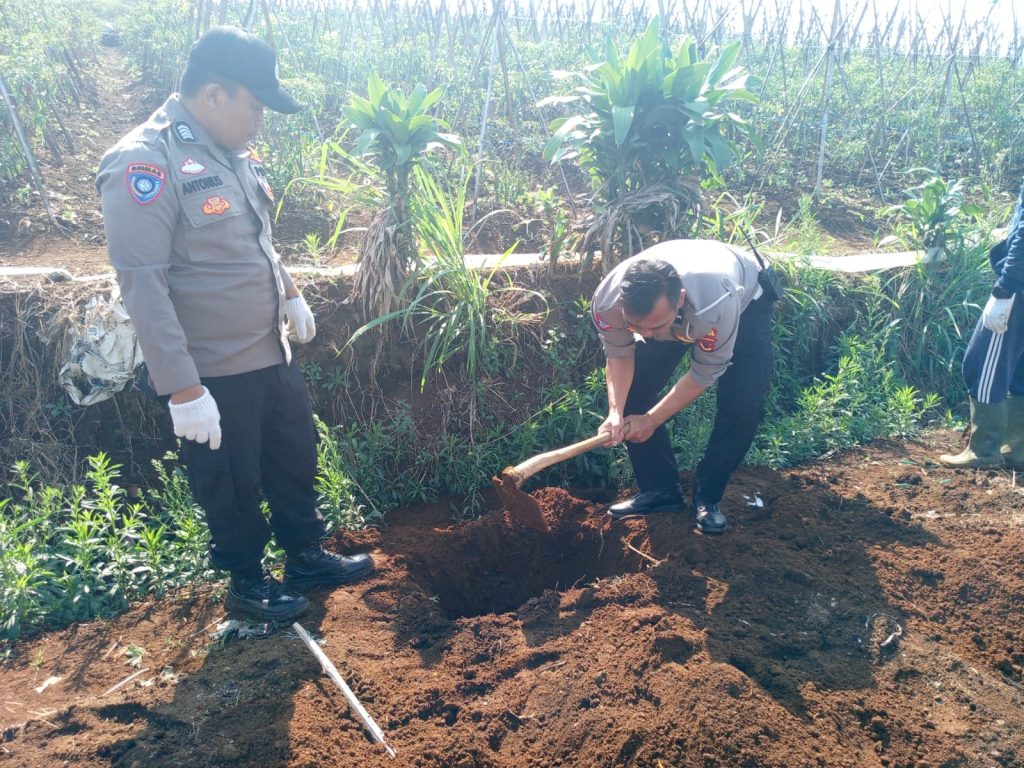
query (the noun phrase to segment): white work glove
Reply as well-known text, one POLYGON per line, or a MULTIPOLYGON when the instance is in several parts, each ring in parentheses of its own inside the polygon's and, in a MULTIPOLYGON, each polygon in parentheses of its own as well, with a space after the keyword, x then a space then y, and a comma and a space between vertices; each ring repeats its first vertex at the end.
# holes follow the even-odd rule
POLYGON ((307 343, 313 339, 316 333, 315 321, 312 313, 302 294, 286 301, 285 312, 286 321, 285 328, 289 341, 297 341, 303 344, 307 343))
POLYGON ((982 321, 985 327, 992 332, 998 334, 1003 333, 1007 330, 1009 318, 1015 297, 1015 295, 1009 298, 1003 299, 990 296, 983 310, 982 321))
POLYGON ((197 399, 179 404, 170 403, 169 407, 176 436, 201 443, 209 442, 210 450, 219 450, 222 435, 219 410, 214 399, 207 389, 203 386, 203 394, 197 399))

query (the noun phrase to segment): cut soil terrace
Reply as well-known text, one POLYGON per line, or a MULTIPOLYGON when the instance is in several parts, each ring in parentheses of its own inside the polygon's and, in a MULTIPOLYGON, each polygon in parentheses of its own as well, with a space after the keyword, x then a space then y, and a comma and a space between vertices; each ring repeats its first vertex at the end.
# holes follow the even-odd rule
POLYGON ((722 538, 699 535, 688 512, 611 525, 602 505, 553 487, 534 492, 553 529, 548 535, 513 525, 497 507, 473 523, 453 524, 443 503, 393 512, 382 530, 341 533, 329 545, 340 552, 372 550, 379 569, 366 583, 313 594, 314 611, 303 620, 397 750, 394 761, 371 742, 315 659, 286 627, 267 638, 211 643, 206 633, 221 616, 221 585, 200 587, 136 607, 116 619, 82 624, 22 641, 0 672, 0 763, 21 766, 414 766, 428 768, 811 766, 914 768, 1024 766, 1024 578, 1024 495, 1013 472, 943 470, 929 458, 960 443, 960 435, 939 431, 916 443, 882 442, 791 470, 742 469, 726 494, 731 529, 722 538), (133 672, 122 652, 130 643, 145 649, 142 675, 112 693, 106 691, 133 672), (50 676, 62 678, 39 693, 34 689, 50 676), (765 506, 747 505, 757 491, 765 506))

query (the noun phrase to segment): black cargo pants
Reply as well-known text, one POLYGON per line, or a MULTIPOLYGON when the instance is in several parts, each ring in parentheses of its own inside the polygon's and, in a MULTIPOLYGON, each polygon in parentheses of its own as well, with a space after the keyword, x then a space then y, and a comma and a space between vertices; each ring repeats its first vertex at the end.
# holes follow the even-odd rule
POLYGON ((214 566, 237 574, 257 570, 272 532, 278 544, 288 552, 300 551, 324 534, 323 518, 316 507, 315 479, 317 470, 316 436, 307 386, 295 362, 241 374, 201 379, 219 406, 223 441, 219 450, 211 450, 207 443, 182 440, 182 455, 195 501, 205 510, 211 537, 210 554, 214 566), (265 497, 271 514, 269 524, 260 506, 265 497))
MULTIPOLYGON (((772 338, 772 312, 774 303, 763 298, 751 302, 741 316, 731 365, 717 381, 717 407, 713 429, 703 456, 694 473, 693 496, 707 503, 719 503, 731 475, 742 461, 753 441, 764 416, 764 404, 770 383, 773 359, 772 338)), ((634 374, 624 410, 625 416, 645 413, 659 401, 662 392, 684 355, 693 345, 675 341, 646 340, 637 343, 634 374)), ((646 491, 675 486, 679 480, 679 471, 666 425, 662 424, 644 443, 625 442, 638 488, 646 491)))

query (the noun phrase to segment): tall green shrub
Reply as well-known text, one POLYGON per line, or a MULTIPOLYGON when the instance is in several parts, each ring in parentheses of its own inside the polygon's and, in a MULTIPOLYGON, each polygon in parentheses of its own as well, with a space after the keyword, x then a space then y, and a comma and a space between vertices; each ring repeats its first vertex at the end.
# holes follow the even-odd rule
POLYGON ((360 131, 352 152, 354 156, 366 161, 380 171, 386 188, 387 203, 370 225, 360 252, 360 265, 354 292, 364 309, 364 316, 368 319, 392 311, 401 295, 400 290, 410 269, 417 264, 417 248, 410 224, 413 171, 431 150, 439 148, 462 149, 461 139, 445 131, 445 123, 429 113, 443 95, 440 89, 429 91, 419 84, 407 95, 387 85, 374 72, 368 79, 368 98, 353 94, 343 111, 348 121, 360 131))
POLYGON ((664 239, 689 234, 699 215, 701 203, 699 176, 719 173, 733 162, 739 151, 734 139, 755 137, 748 122, 734 111, 733 101, 756 101, 750 90, 758 81, 735 63, 741 50, 739 40, 723 48, 714 59, 700 60, 694 39, 686 36, 675 49, 660 40, 659 20, 655 17, 623 58, 609 39, 601 55, 591 49, 592 64, 582 70, 562 75, 582 81, 570 94, 542 100, 541 105, 562 104, 578 106, 580 112, 551 122, 552 137, 543 151, 553 163, 576 158, 590 177, 595 194, 595 212, 581 246, 585 250, 599 243, 606 268, 621 255, 629 256, 643 245, 649 234, 664 239))

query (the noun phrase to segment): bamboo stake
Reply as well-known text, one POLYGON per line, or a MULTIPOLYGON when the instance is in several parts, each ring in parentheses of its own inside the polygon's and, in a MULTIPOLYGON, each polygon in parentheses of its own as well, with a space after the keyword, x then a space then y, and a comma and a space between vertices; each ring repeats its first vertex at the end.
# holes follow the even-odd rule
POLYGON ((18 117, 12 97, 1 74, 0 75, 0 98, 3 102, 8 112, 21 148, 29 168, 34 183, 44 205, 50 221, 55 227, 59 227, 50 205, 45 185, 23 127, 18 117))
POLYGON ((271 13, 267 0, 261 0, 262 13, 265 21, 266 29, 267 41, 271 48, 276 50, 277 46, 275 40, 273 31, 271 13))
POLYGON ((834 16, 832 22, 832 32, 829 38, 826 49, 826 74, 820 130, 820 138, 815 186, 812 194, 816 200, 822 192, 822 186, 827 132, 830 114, 830 108, 833 74, 837 58, 836 49, 841 20, 840 0, 835 0, 834 16))
POLYGON ((203 28, 204 32, 209 30, 212 22, 213 6, 214 0, 207 0, 204 7, 203 28))
POLYGON ((806 78, 794 102, 790 107, 784 119, 773 140, 774 148, 771 154, 767 153, 755 172, 755 178, 760 179, 756 189, 763 187, 768 171, 773 165, 777 156, 782 150, 785 139, 796 120, 796 115, 802 104, 804 95, 825 58, 825 53, 818 60, 810 74, 806 78))
POLYGON ((479 135, 473 196, 471 207, 471 217, 475 219, 483 164, 482 159, 492 91, 495 61, 497 47, 492 42, 485 95, 482 111, 479 135))
MULTIPOLYGON (((495 31, 504 31, 510 49, 523 78, 532 103, 540 118, 541 124, 546 134, 550 137, 551 133, 544 115, 538 106, 539 100, 534 90, 530 76, 520 55, 517 47, 509 35, 503 19, 498 19, 502 29, 495 31)), ((559 162, 558 169, 570 208, 574 217, 578 215, 571 188, 565 174, 563 166, 559 162)))
POLYGON ((865 145, 865 152, 874 172, 880 198, 884 199, 885 195, 882 185, 878 167, 871 147, 870 134, 860 115, 860 105, 853 91, 852 87, 842 66, 837 62, 835 68, 841 84, 846 92, 852 106, 859 108, 851 110, 856 123, 867 138, 865 145))
POLYGON ((52 97, 46 99, 51 113, 56 120, 60 128, 65 141, 70 151, 75 152, 75 145, 72 137, 52 97))
POLYGON ((339 687, 349 704, 375 741, 383 746, 391 758, 396 758, 396 751, 387 744, 383 732, 364 708, 342 677, 335 666, 300 623, 294 622, 291 626, 320 663, 323 669, 339 687))
POLYGON ((959 91, 964 112, 964 118, 970 135, 975 166, 975 172, 979 172, 981 167, 980 151, 978 145, 973 123, 970 117, 970 111, 967 104, 963 80, 960 78, 958 66, 953 68, 957 78, 959 91))
POLYGON ((502 75, 503 85, 505 93, 505 105, 506 117, 513 131, 518 131, 519 125, 517 113, 513 105, 513 94, 511 90, 508 71, 505 41, 508 36, 508 30, 505 24, 505 10, 500 0, 496 0, 495 13, 500 13, 499 25, 505 34, 496 34, 496 40, 498 48, 498 60, 502 75))

